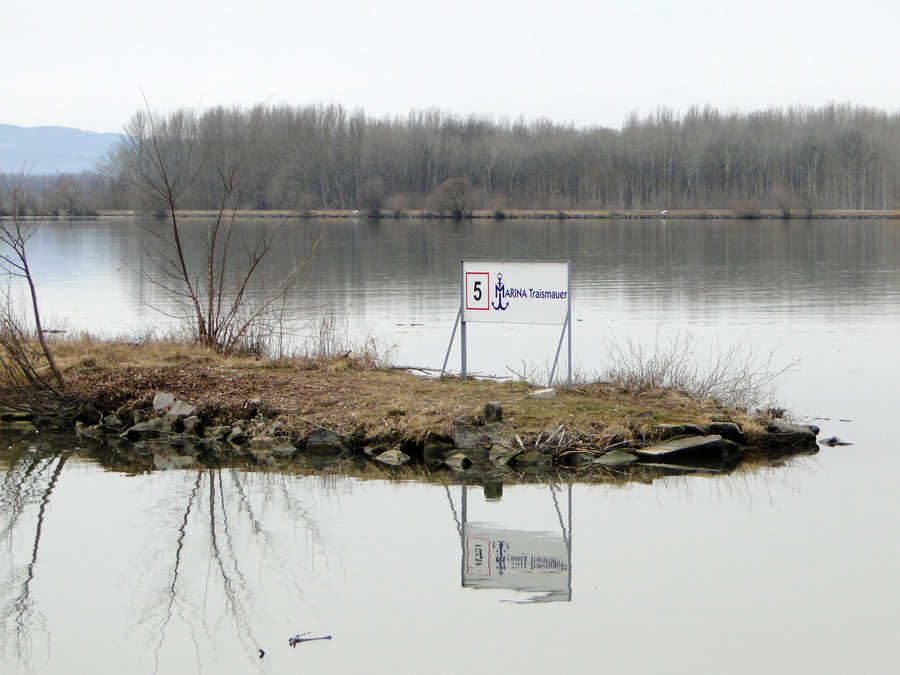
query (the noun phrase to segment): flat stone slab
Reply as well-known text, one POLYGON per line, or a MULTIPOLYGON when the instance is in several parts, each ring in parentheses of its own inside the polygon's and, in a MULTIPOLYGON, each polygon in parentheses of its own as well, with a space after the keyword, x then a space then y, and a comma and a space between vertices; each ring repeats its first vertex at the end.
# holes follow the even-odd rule
POLYGON ((717 458, 721 456, 723 447, 722 436, 715 434, 698 436, 675 439, 650 447, 633 450, 633 453, 641 457, 659 458, 680 455, 708 456, 717 458))

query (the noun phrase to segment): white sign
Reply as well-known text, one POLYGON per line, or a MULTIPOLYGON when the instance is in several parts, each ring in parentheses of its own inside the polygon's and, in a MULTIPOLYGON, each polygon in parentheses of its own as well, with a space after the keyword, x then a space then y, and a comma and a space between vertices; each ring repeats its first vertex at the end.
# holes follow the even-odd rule
POLYGON ((569 265, 568 261, 489 261, 463 260, 462 264, 463 320, 468 322, 523 323, 561 325, 565 323, 570 304, 569 265))
POLYGON ((569 552, 565 539, 557 534, 499 529, 467 522, 464 532, 463 586, 474 588, 498 588, 534 592, 545 592, 566 597, 570 591, 571 571, 569 552))

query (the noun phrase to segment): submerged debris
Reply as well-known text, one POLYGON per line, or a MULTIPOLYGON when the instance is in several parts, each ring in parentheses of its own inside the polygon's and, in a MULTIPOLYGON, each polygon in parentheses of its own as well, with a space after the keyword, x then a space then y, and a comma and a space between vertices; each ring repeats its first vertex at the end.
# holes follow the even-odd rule
POLYGON ((332 640, 332 635, 323 636, 319 637, 302 637, 309 634, 309 632, 304 632, 289 638, 289 644, 292 648, 296 646, 296 644, 310 641, 325 640, 332 640))

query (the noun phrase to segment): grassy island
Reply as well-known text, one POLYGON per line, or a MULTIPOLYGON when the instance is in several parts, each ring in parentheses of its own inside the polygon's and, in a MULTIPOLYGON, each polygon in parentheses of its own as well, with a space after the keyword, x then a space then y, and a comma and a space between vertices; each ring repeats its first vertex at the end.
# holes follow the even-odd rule
POLYGON ((382 365, 364 350, 327 358, 264 359, 251 356, 226 356, 189 344, 160 340, 135 343, 82 339, 54 343, 55 358, 68 386, 57 413, 25 388, 7 382, 3 394, 4 420, 19 434, 49 426, 81 438, 78 446, 97 449, 114 467, 134 470, 227 465, 307 472, 321 471, 422 478, 429 476, 473 477, 477 480, 529 480, 549 474, 570 480, 643 480, 675 471, 721 472, 797 452, 815 451, 815 429, 777 422, 782 410, 746 411, 670 388, 639 388, 600 382, 585 383, 535 396, 536 387, 524 382, 429 377, 382 365))

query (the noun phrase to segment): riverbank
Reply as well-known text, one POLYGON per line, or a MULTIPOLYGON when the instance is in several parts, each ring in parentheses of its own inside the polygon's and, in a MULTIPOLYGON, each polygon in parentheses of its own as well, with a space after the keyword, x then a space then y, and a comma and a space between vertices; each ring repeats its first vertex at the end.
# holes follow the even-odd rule
POLYGON ((66 397, 77 403, 71 415, 29 410, 22 394, 7 390, 2 398, 7 430, 24 435, 50 428, 77 433, 81 441, 115 453, 118 462, 133 463, 132 470, 224 465, 297 470, 359 472, 365 465, 383 470, 477 476, 488 481, 563 472, 596 480, 646 479, 648 472, 694 471, 721 472, 734 470, 740 463, 766 461, 789 454, 816 451, 815 430, 783 424, 778 410, 749 412, 731 408, 713 400, 698 400, 673 389, 627 390, 600 382, 580 384, 570 389, 540 390, 527 383, 428 377, 378 364, 369 354, 351 352, 337 358, 264 360, 223 356, 190 345, 161 341, 139 344, 83 340, 57 343, 53 349, 69 387, 66 397))
MULTIPOLYGON (((502 209, 467 211, 463 218, 482 220, 524 219, 541 220, 555 220, 664 219, 669 220, 692 219, 751 220, 755 219, 774 220, 827 220, 842 219, 859 220, 882 219, 900 219, 900 210, 818 210, 744 209, 619 210, 557 209, 502 209)), ((357 209, 314 209, 301 211, 279 210, 238 210, 234 215, 238 218, 275 218, 370 219, 366 211, 357 209)), ((424 210, 385 211, 380 214, 379 218, 414 219, 451 219, 451 216, 424 210)), ((91 216, 76 217, 130 217, 143 214, 134 211, 118 210, 102 210, 91 216)), ((191 218, 212 217, 212 212, 200 210, 178 210, 179 217, 191 218)), ((57 215, 61 218, 71 218, 75 216, 57 215)))

